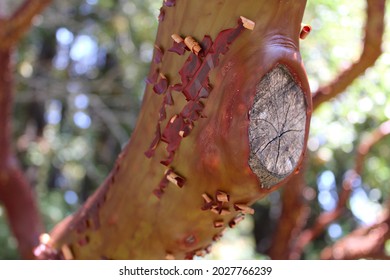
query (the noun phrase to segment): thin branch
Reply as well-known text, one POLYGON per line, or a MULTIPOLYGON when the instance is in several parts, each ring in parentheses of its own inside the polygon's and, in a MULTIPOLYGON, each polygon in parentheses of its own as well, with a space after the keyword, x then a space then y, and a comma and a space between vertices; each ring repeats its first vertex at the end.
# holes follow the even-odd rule
POLYGON ((321 254, 321 259, 358 259, 362 258, 383 259, 389 259, 390 256, 385 253, 384 248, 384 244, 390 237, 390 218, 389 211, 387 210, 380 221, 374 225, 357 229, 331 246, 324 249, 321 254))
POLYGON ((302 252, 306 245, 319 236, 326 228, 329 225, 341 216, 345 209, 351 193, 353 182, 359 177, 360 177, 363 170, 364 160, 366 156, 372 148, 375 145, 385 137, 390 134, 390 120, 383 123, 366 138, 358 146, 354 169, 347 172, 343 181, 342 190, 339 196, 338 203, 334 210, 320 214, 312 227, 303 231, 298 238, 291 252, 292 256, 301 256, 302 252))
POLYGON ((380 55, 381 55, 382 51, 381 47, 384 30, 385 0, 367 0, 367 7, 366 11, 367 15, 365 30, 364 46, 360 58, 347 69, 342 72, 332 81, 328 84, 321 87, 313 94, 313 111, 321 104, 336 96, 342 92, 358 77, 368 68, 373 65, 380 55))
POLYGON ((45 7, 52 1, 50 0, 26 0, 15 12, 10 18, 6 19, 0 19, 0 49, 4 50, 11 48, 17 44, 20 39, 27 31, 30 28, 32 19, 37 15, 42 12, 45 7))
POLYGON ((365 140, 359 145, 355 168, 356 171, 359 175, 362 171, 365 157, 374 145, 375 145, 385 137, 389 135, 390 133, 390 120, 388 120, 380 125, 380 126, 367 136, 365 140))
POLYGON ((342 185, 342 190, 339 196, 339 199, 335 209, 329 212, 324 212, 319 215, 311 228, 305 230, 301 232, 293 246, 290 255, 289 259, 298 259, 302 254, 303 250, 309 243, 322 234, 326 227, 341 216, 345 209, 347 203, 349 199, 352 189, 353 182, 357 179, 358 175, 353 171, 347 172, 347 173, 342 185))

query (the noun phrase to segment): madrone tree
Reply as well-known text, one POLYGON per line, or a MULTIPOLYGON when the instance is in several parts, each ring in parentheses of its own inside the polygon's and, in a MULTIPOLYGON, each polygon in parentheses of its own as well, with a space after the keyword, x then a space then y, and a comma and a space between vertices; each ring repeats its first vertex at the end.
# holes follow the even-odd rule
MULTIPOLYGON (((11 54, 21 35, 26 31, 33 16, 40 12, 50 1, 27 0, 10 18, 1 20, 0 119, 2 131, 0 153, 0 197, 6 207, 11 226, 25 258, 55 259, 188 259, 207 254, 226 229, 234 227, 248 215, 253 214, 252 204, 288 182, 284 207, 290 202, 294 211, 284 208, 278 233, 283 235, 270 251, 270 256, 276 258, 298 258, 307 238, 291 247, 289 229, 295 228, 302 213, 300 191, 303 186, 304 160, 312 110, 312 98, 299 49, 299 43, 310 31, 310 27, 302 24, 306 0, 288 1, 208 1, 164 0, 158 17, 159 26, 142 106, 136 127, 128 143, 119 156, 110 174, 97 190, 78 211, 60 223, 48 234, 44 234, 33 195, 17 164, 10 141, 12 94, 12 69, 11 54)), ((339 93, 376 60, 379 54, 383 25, 384 1, 368 0, 366 45, 360 60, 339 76, 332 84, 320 89, 313 99, 315 107, 339 93)))

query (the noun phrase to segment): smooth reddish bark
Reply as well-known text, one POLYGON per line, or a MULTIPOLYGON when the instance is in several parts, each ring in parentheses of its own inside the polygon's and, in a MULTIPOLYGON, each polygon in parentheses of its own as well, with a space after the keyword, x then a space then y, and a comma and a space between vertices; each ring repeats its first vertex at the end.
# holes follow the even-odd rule
MULTIPOLYGON (((299 52, 300 25, 306 1, 284 1, 273 2, 256 0, 243 2, 225 1, 177 1, 174 7, 164 6, 161 11, 159 28, 156 40, 154 63, 151 68, 142 108, 136 128, 129 143, 119 158, 109 178, 78 212, 51 231, 51 240, 48 245, 60 254, 56 257, 83 259, 98 258, 140 259, 187 258, 207 253, 212 243, 219 238, 224 228, 233 227, 242 219, 244 213, 253 212, 246 207, 276 188, 261 188, 259 180, 249 167, 248 113, 253 103, 257 85, 265 74, 281 63, 292 73, 293 78, 303 91, 306 109, 305 138, 306 143, 311 111, 310 91, 299 52), (191 35, 202 47, 204 52, 182 55, 180 43, 172 41, 171 34, 179 34, 184 38, 191 35), (245 29, 236 21, 243 15, 256 23, 253 31, 245 29), (225 193, 229 199, 221 199, 220 191, 225 193), (169 92, 171 86, 176 89, 169 92)), ((196 49, 192 43, 187 48, 196 49)), ((49 252, 44 258, 53 257, 49 252)))

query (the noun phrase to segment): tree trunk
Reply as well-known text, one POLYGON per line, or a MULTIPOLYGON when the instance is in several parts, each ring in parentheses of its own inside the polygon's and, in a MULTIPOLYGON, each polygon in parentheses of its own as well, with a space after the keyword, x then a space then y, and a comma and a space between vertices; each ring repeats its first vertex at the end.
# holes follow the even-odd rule
POLYGON ((180 1, 166 0, 161 10, 154 56, 137 125, 129 143, 119 157, 113 170, 104 183, 77 213, 65 220, 52 231, 46 250, 41 253, 40 258, 111 259, 192 259, 194 255, 202 256, 210 250, 210 245, 219 238, 225 228, 234 226, 253 210, 248 206, 282 185, 300 167, 306 146, 311 110, 310 90, 299 52, 299 36, 306 0, 280 1, 251 0, 243 1, 180 1))

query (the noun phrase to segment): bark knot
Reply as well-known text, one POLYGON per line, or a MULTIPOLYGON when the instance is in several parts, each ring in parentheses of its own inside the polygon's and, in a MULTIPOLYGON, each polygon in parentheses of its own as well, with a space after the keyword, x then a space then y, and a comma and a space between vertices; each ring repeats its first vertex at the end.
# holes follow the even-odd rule
POLYGON ((265 75, 256 86, 256 93, 253 105, 249 113, 249 133, 250 151, 249 164, 252 170, 259 178, 263 187, 270 187, 277 184, 287 177, 295 170, 300 159, 303 153, 304 145, 306 121, 306 106, 304 94, 301 88, 294 79, 289 70, 284 65, 278 65, 265 75))

